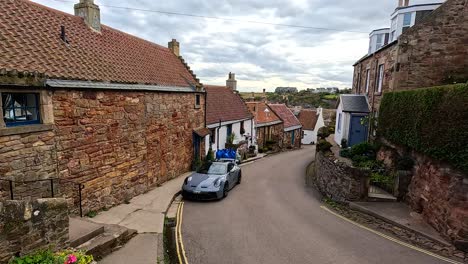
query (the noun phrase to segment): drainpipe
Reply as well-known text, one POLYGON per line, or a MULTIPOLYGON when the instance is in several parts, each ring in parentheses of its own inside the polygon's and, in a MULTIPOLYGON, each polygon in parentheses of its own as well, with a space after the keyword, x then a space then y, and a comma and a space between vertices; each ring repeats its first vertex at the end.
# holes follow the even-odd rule
POLYGON ((219 133, 221 126, 222 122, 220 118, 219 123, 219 125, 217 129, 217 152, 219 149, 219 133))
MULTIPOLYGON (((379 74, 378 71, 379 64, 378 63, 378 59, 375 58, 375 56, 374 54, 373 56, 375 59, 375 70, 374 87, 372 95, 372 99, 371 110, 370 116, 373 117, 374 113, 375 99, 375 93, 378 86, 377 79, 379 74)), ((367 140, 368 142, 371 136, 371 132, 373 127, 373 121, 372 123, 370 118, 369 116, 368 133, 368 140, 367 140)))

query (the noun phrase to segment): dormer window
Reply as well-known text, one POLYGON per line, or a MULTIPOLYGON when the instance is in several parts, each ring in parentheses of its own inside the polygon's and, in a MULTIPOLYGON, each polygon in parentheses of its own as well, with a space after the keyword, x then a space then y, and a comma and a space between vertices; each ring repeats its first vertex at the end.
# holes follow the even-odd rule
POLYGON ((412 21, 412 13, 405 13, 404 16, 403 23, 403 27, 402 32, 404 33, 407 29, 411 27, 412 21))

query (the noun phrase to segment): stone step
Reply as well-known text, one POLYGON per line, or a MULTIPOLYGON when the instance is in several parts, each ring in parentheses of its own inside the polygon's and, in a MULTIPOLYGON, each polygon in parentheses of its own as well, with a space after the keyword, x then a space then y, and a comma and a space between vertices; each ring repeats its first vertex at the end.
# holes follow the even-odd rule
POLYGON ((372 202, 397 202, 397 198, 392 195, 386 191, 376 186, 371 185, 369 188, 368 198, 367 201, 372 202))
POLYGON ((133 237, 137 234, 137 230, 130 229, 117 225, 104 225, 104 232, 88 241, 76 247, 76 249, 85 251, 88 254, 93 256, 95 260, 101 260, 102 258, 119 249, 133 237))
POLYGON ((96 237, 104 232, 104 225, 91 222, 83 218, 71 217, 73 218, 69 218, 69 238, 71 247, 76 247, 96 237))

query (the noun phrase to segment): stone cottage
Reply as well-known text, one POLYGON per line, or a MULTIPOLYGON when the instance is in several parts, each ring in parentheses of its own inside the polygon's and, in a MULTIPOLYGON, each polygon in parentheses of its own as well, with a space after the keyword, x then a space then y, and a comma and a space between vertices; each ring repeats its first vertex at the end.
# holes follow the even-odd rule
POLYGON ((249 146, 254 145, 254 139, 256 135, 255 126, 255 121, 253 116, 236 90, 237 82, 233 73, 229 73, 229 77, 226 82, 226 86, 205 85, 207 106, 206 104, 206 123, 207 127, 210 131, 210 135, 205 140, 205 155, 211 149, 215 152, 220 149, 224 149, 229 137, 233 136, 233 143, 236 144, 244 141, 249 146))
MULTIPOLYGON (((14 199, 34 198, 49 195, 52 188, 57 195, 69 197, 76 205, 78 192, 73 185, 69 186, 65 180, 82 183, 84 187, 82 195, 85 210, 97 210, 119 204, 189 170, 195 157, 194 142, 200 143, 199 150, 203 140, 196 141, 197 133, 205 127, 205 94, 201 84, 179 54, 179 43, 173 39, 167 48, 125 33, 100 23, 99 7, 91 0, 84 0, 75 5, 75 16, 65 13, 25 0, 8 0, 0 2, 0 24, 1 48, 0 71, 0 86, 2 117, 0 121, 0 178, 13 180, 14 199), (36 180, 58 178, 51 187, 49 183, 36 180)), ((0 187, 0 198, 10 198, 10 187, 3 183, 0 187)))
POLYGON ((255 123, 256 137, 255 141, 259 149, 263 149, 269 146, 273 149, 278 150, 282 148, 283 128, 283 122, 272 110, 266 103, 262 102, 246 102, 247 105, 250 111, 253 115, 255 119, 255 123))
POLYGON ((283 129, 282 148, 301 148, 302 131, 302 126, 300 122, 296 117, 292 111, 284 104, 267 104, 273 111, 283 122, 283 129))

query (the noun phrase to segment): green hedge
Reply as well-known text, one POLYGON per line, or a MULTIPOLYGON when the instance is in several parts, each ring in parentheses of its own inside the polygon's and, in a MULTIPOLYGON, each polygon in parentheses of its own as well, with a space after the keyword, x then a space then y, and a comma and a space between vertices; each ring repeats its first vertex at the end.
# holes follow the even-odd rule
POLYGON ((468 173, 468 84, 457 84, 423 89, 386 93, 381 102, 379 118, 379 134, 391 142, 405 146, 439 160, 447 161, 459 169, 468 173))

